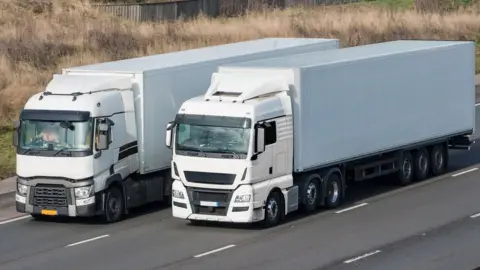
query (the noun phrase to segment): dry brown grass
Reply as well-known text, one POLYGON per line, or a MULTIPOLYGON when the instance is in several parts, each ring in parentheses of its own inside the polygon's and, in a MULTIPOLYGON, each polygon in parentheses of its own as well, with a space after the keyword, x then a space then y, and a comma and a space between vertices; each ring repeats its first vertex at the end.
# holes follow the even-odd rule
MULTIPOLYGON (((390 10, 374 6, 361 5, 335 6, 302 9, 298 8, 281 11, 262 12, 252 13, 242 17, 216 20, 201 18, 189 22, 165 23, 155 24, 147 23, 135 24, 104 14, 100 14, 91 8, 87 2, 76 0, 0 0, 0 121, 12 119, 30 95, 41 90, 54 73, 65 67, 152 54, 265 37, 315 37, 340 38, 343 47, 399 39, 438 39, 477 40, 480 36, 480 17, 474 9, 444 13, 419 13, 412 10, 390 10)), ((7 150, 0 149, 0 157, 7 150)), ((7 173, 0 171, 0 178, 7 173)))

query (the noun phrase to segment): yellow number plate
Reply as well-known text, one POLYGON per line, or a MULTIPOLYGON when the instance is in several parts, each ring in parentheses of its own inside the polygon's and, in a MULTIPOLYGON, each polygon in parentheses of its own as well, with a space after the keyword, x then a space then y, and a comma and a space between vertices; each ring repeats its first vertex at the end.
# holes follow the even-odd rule
POLYGON ((57 211, 55 210, 47 210, 43 209, 45 210, 41 210, 41 214, 44 215, 55 216, 57 215, 57 211))

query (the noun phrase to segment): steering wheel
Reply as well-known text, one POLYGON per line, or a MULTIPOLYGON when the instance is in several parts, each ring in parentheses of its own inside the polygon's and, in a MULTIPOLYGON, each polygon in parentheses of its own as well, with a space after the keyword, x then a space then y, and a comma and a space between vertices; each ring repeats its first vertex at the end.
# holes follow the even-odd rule
POLYGON ((42 139, 44 138, 38 137, 36 137, 32 139, 31 144, 38 145, 42 144, 42 145, 46 142, 42 139))

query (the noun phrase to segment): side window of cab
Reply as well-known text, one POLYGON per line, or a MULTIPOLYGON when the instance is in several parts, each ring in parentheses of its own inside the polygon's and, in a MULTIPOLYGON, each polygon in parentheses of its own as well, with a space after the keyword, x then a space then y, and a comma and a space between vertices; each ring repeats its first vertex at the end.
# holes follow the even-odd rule
POLYGON ((271 122, 267 122, 267 124, 265 128, 265 146, 275 143, 277 139, 276 124, 276 122, 274 121, 269 121, 271 122))

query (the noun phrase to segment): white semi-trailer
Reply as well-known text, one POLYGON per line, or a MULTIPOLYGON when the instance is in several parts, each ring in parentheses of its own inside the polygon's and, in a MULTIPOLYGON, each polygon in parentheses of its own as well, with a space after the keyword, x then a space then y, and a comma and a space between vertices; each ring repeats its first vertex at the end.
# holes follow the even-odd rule
POLYGON ((130 208, 151 202, 165 200, 170 203, 171 178, 170 173, 171 150, 165 147, 164 127, 175 115, 183 101, 203 93, 210 83, 211 74, 216 71, 219 65, 248 60, 333 49, 338 49, 339 41, 334 39, 282 38, 269 38, 255 40, 98 64, 69 68, 54 76, 43 92, 36 94, 29 99, 15 125, 14 144, 17 149, 16 171, 17 175, 16 207, 18 212, 30 213, 35 218, 45 216, 68 216, 72 217, 101 215, 108 222, 118 221, 130 208))
POLYGON ((474 56, 474 42, 432 41, 396 41, 323 52, 259 60, 222 66, 212 77, 212 83, 204 95, 193 98, 183 103, 174 121, 167 125, 166 145, 173 148, 172 173, 174 180, 172 187, 173 216, 193 221, 239 222, 248 223, 262 221, 268 226, 278 224, 286 214, 301 208, 309 212, 321 205, 331 208, 341 205, 348 181, 358 181, 391 174, 403 185, 443 173, 448 164, 448 148, 469 149, 475 125, 474 56))

